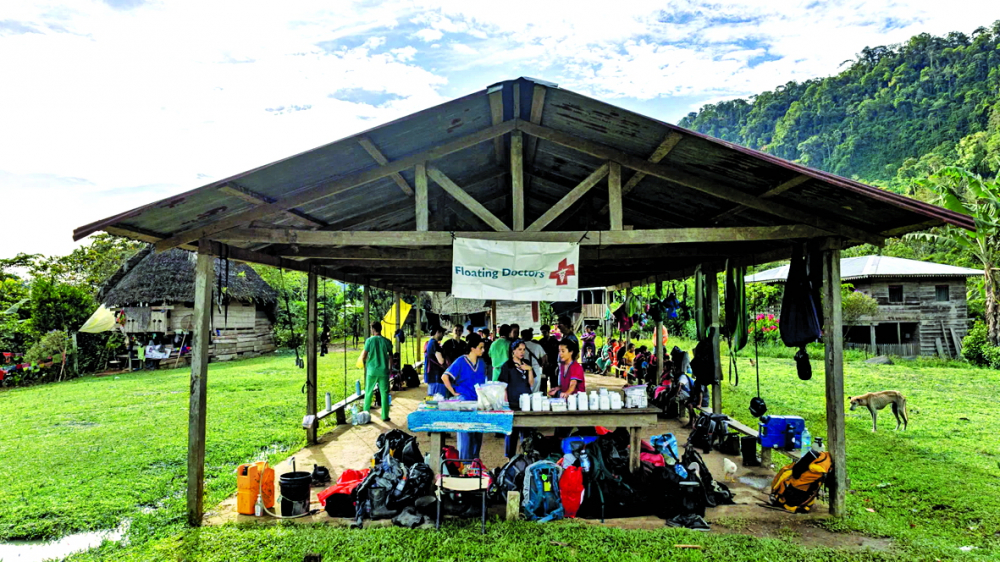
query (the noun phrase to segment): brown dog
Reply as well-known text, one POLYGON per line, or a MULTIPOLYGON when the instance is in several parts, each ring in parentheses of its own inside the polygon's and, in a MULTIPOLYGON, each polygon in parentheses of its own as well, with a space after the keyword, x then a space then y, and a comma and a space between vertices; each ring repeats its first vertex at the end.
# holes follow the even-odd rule
POLYGON ((902 393, 892 390, 870 393, 854 397, 850 397, 850 410, 853 411, 859 406, 866 406, 872 415, 873 423, 873 432, 876 432, 877 420, 877 412, 886 406, 891 404, 893 414, 896 418, 897 422, 896 430, 899 430, 901 423, 905 431, 908 424, 908 416, 906 410, 906 398, 902 393))

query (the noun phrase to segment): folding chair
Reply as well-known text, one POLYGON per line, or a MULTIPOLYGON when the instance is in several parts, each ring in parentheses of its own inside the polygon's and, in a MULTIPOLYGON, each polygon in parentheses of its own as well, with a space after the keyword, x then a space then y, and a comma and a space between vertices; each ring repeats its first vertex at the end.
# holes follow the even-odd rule
MULTIPOLYGON (((486 534, 486 500, 487 492, 493 480, 480 459, 448 459, 448 463, 459 463, 470 467, 466 474, 457 476, 442 474, 437 475, 436 480, 437 487, 436 491, 437 505, 437 510, 435 528, 439 531, 442 515, 442 505, 443 493, 448 492, 467 493, 471 494, 479 493, 481 497, 481 520, 482 534, 486 534), (470 474, 473 470, 477 474, 470 474)), ((441 469, 445 469, 444 462, 441 469)))

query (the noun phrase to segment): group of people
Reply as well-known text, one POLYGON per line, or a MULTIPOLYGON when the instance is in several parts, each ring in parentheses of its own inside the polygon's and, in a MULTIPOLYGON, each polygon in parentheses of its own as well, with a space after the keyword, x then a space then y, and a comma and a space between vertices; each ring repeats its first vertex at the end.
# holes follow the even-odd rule
MULTIPOLYGON (((518 324, 500 325, 495 340, 490 340, 490 331, 484 328, 475 333, 470 325, 464 339, 462 327, 456 326, 450 339, 444 341, 444 328, 434 327, 424 350, 424 371, 429 395, 438 394, 447 398, 462 398, 473 401, 476 397, 475 386, 490 380, 504 382, 507 386, 507 400, 513 409, 519 409, 520 395, 543 392, 550 396, 563 398, 586 390, 584 371, 579 362, 580 344, 568 318, 561 317, 557 326, 560 336, 555 336, 549 325, 541 325, 541 338, 535 341, 532 328, 521 329, 518 324)), ((479 456, 483 434, 461 432, 458 436, 459 457, 467 459, 479 456)), ((505 447, 509 457, 514 455, 519 438, 516 432, 507 437, 505 447)))

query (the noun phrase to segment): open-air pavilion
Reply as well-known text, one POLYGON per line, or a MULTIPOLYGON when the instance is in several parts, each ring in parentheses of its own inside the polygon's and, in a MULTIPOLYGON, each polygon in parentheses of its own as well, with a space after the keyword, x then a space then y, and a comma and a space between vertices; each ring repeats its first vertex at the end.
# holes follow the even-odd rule
MULTIPOLYGON (((522 78, 494 84, 486 89, 320 147, 82 227, 73 233, 76 240, 100 230, 156 244, 157 252, 179 247, 198 252, 194 358, 192 362, 188 466, 188 516, 193 526, 202 522, 207 354, 214 256, 308 272, 307 414, 317 414, 316 369, 316 297, 318 276, 406 293, 450 290, 452 242, 455 237, 526 241, 558 241, 580 243, 579 286, 629 287, 686 277, 698 272, 707 274, 706 298, 698 300, 713 326, 719 323, 717 275, 727 264, 747 266, 786 258, 804 242, 822 251, 827 434, 835 468, 829 480, 831 514, 843 514, 846 489, 840 275, 840 249, 861 243, 881 244, 885 238, 946 224, 973 229, 973 219, 947 210, 689 131, 537 80, 522 78)), ((722 411, 720 362, 712 391, 712 410, 722 411)), ((317 440, 315 425, 307 430, 310 443, 317 440)))

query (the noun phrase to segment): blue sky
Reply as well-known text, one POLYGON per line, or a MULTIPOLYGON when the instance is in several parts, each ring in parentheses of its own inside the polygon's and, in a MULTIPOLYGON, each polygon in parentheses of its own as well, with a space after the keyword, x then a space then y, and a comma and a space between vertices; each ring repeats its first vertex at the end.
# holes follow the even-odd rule
POLYGON ((672 123, 706 103, 757 93, 791 81, 831 75, 864 47, 899 43, 918 33, 971 32, 1000 18, 1000 9, 987 2, 944 2, 927 0, 815 1, 676 1, 510 0, 502 3, 467 0, 353 0, 284 2, 189 0, 4 0, 0 21, 0 190, 8 209, 26 218, 0 238, 0 259, 21 252, 55 254, 72 249, 72 228, 330 141, 516 76, 532 76, 672 123))

